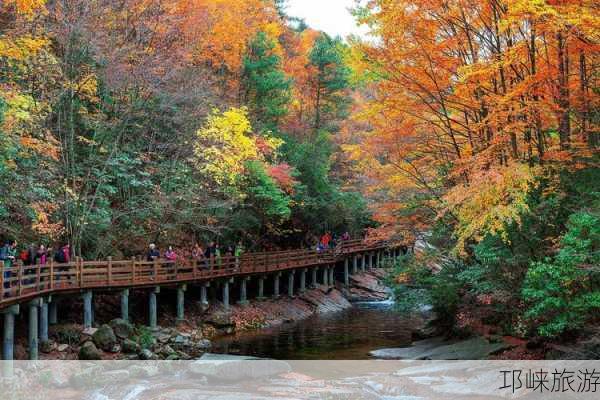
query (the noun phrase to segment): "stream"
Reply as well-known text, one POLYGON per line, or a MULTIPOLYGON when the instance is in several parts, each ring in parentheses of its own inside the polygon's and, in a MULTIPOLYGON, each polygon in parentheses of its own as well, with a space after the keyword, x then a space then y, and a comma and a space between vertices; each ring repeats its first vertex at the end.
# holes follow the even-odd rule
POLYGON ((251 332, 222 337, 214 340, 212 352, 219 353, 285 360, 353 360, 370 359, 369 352, 383 347, 403 347, 411 344, 411 332, 415 324, 411 317, 394 311, 392 301, 354 303, 352 307, 344 311, 327 314, 317 314, 305 320, 251 332))

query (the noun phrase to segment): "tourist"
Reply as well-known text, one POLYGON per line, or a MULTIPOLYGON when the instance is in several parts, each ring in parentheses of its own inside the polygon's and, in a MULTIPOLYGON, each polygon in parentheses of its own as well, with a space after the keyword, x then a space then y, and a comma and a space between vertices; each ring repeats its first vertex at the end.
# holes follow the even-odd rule
POLYGON ((196 242, 192 250, 191 255, 193 260, 197 262, 201 262, 205 261, 204 250, 200 244, 196 242))
POLYGON ((177 259, 177 255, 175 251, 173 250, 172 246, 169 246, 167 251, 165 253, 165 257, 168 261, 175 262, 177 259))
POLYGON ((329 231, 328 231, 322 236, 321 241, 321 243, 325 249, 329 248, 330 243, 331 239, 331 235, 329 231))
POLYGON ((206 259, 208 264, 208 268, 212 267, 214 264, 214 262, 216 254, 216 246, 214 241, 211 241, 209 245, 206 249, 205 252, 205 257, 206 259))
POLYGON ((235 248, 234 255, 237 258, 241 257, 241 256, 244 252, 244 247, 242 241, 239 241, 236 246, 235 248))
POLYGON ((221 268, 222 262, 222 260, 220 246, 218 243, 215 246, 214 253, 214 257, 216 261, 217 267, 217 268, 221 268))
POLYGON ((344 241, 349 241, 350 239, 350 235, 348 231, 347 231, 342 235, 341 240, 344 241))
POLYGON ((153 243, 152 242, 149 246, 149 249, 147 255, 147 261, 152 262, 158 260, 160 257, 160 253, 155 244, 153 243))
POLYGON ((65 263, 69 263, 71 260, 71 249, 69 244, 65 244, 61 249, 62 252, 64 257, 65 263))
POLYGON ((36 252, 35 257, 35 263, 42 266, 46 264, 47 263, 48 251, 43 244, 40 244, 40 245, 36 252))
POLYGON ((11 281, 7 281, 12 277, 12 273, 11 269, 16 258, 16 248, 17 242, 13 240, 6 242, 4 246, 0 250, 0 261, 3 261, 4 265, 4 280, 5 278, 4 287, 5 289, 9 289, 11 285, 11 281))

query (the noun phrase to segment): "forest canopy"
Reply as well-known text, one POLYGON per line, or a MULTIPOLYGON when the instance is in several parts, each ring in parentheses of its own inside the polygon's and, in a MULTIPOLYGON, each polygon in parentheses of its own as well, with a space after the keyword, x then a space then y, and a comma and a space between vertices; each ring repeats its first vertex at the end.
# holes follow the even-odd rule
POLYGON ((74 252, 87 258, 136 254, 149 242, 189 248, 196 241, 218 240, 231 243, 243 240, 250 247, 302 247, 327 230, 359 234, 372 223, 362 195, 345 183, 337 138, 352 99, 346 42, 298 23, 286 14, 281 0, 99 0, 4 0, 0 9, 0 221, 2 239, 16 239, 21 243, 71 243, 74 252))

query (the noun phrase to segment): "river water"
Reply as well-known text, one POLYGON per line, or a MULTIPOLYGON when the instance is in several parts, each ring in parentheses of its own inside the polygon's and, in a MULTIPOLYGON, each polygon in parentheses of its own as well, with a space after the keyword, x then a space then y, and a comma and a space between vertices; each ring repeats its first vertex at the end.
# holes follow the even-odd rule
POLYGON ((411 333, 415 325, 415 319, 394 310, 392 301, 368 302, 356 303, 349 309, 335 313, 315 315, 305 320, 265 329, 255 332, 238 334, 215 339, 211 352, 287 360, 313 360, 317 359, 338 360, 353 360, 370 359, 369 352, 380 348, 409 346, 411 342, 411 333))

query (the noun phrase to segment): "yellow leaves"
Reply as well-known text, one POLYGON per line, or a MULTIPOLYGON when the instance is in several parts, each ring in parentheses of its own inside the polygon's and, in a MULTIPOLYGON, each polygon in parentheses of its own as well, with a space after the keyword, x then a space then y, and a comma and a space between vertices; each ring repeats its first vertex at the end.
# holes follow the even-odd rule
POLYGON ((513 163, 503 169, 495 170, 481 171, 473 175, 469 185, 457 185, 450 190, 443 199, 448 203, 445 212, 451 212, 458 220, 458 225, 456 229, 457 243, 454 250, 459 254, 464 254, 467 242, 478 242, 488 233, 495 234, 504 240, 508 242, 507 227, 512 223, 520 224, 523 213, 528 210, 527 199, 530 193, 537 185, 536 177, 540 174, 540 167, 531 168, 523 164, 513 163))
MULTIPOLYGON (((197 132, 198 142, 195 147, 195 154, 201 171, 207 174, 220 185, 234 186, 238 178, 244 171, 244 166, 247 161, 262 159, 263 155, 256 139, 252 135, 252 128, 248 116, 247 108, 232 108, 222 113, 216 110, 208 117, 205 126, 197 132)), ((262 150, 268 149, 273 151, 278 145, 278 141, 262 138, 260 144, 264 146, 262 150)))
POLYGON ((18 61, 24 61, 31 57, 35 56, 43 49, 49 45, 49 39, 42 37, 35 37, 28 35, 26 35, 12 39, 5 37, 0 37, 0 57, 4 57, 18 61))

